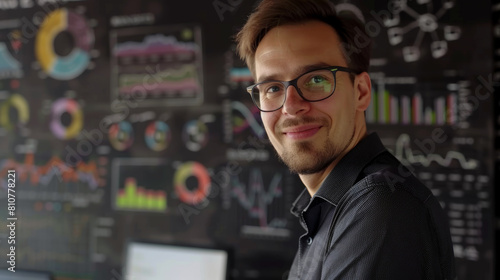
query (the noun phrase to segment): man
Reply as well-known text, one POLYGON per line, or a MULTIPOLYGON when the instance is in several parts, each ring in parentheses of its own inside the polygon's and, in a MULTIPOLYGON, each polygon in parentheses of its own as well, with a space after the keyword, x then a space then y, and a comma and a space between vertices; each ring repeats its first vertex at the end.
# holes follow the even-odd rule
POLYGON ((306 188, 294 203, 292 210, 306 231, 300 238, 298 251, 287 279, 455 279, 453 250, 446 216, 432 193, 423 185, 386 150, 376 134, 367 134, 364 112, 369 105, 371 97, 371 82, 367 72, 369 64, 369 47, 360 43, 359 38, 368 38, 354 18, 336 16, 335 10, 327 1, 313 0, 263 0, 237 36, 238 50, 252 72, 257 83, 247 89, 260 111, 264 126, 270 140, 280 158, 292 171, 297 173, 306 188))

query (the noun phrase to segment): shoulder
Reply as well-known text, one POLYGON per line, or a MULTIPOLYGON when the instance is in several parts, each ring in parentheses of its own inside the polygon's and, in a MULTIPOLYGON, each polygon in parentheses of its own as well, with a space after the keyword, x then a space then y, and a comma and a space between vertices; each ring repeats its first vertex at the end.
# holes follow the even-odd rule
MULTIPOLYGON (((414 277, 420 279, 437 279, 439 275, 453 275, 454 266, 452 245, 449 230, 447 217, 441 206, 430 190, 406 169, 392 164, 363 175, 343 196, 336 207, 330 228, 329 253, 334 258, 333 252, 345 248, 349 254, 357 250, 360 257, 368 258, 367 262, 373 265, 373 270, 382 275, 403 275, 405 271, 415 271, 414 277), (422 267, 428 267, 427 271, 421 271, 422 267), (393 268, 391 272, 386 271, 388 267, 393 268), (376 268, 384 267, 383 271, 376 268)), ((383 276, 376 279, 396 279, 383 276)))
POLYGON ((429 215, 429 211, 441 211, 439 204, 433 195, 431 191, 406 169, 395 166, 391 166, 374 173, 369 174, 361 179, 348 190, 338 204, 338 215, 343 217, 361 215, 364 221, 368 223, 370 218, 376 220, 376 224, 381 225, 396 220, 401 220, 406 217, 409 222, 424 221, 429 215))

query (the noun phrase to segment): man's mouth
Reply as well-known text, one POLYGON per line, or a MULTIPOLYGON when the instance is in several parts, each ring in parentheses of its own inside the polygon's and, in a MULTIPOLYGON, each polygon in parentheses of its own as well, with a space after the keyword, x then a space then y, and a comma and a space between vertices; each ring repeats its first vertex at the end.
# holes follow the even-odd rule
POLYGON ((303 125, 288 127, 284 129, 283 129, 282 133, 288 138, 295 140, 303 140, 313 136, 320 130, 322 126, 318 124, 305 124, 307 125, 303 125))

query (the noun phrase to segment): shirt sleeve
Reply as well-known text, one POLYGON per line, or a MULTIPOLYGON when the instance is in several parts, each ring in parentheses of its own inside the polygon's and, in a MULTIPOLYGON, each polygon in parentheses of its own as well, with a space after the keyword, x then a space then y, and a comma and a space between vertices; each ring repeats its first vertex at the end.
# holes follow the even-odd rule
POLYGON ((402 188, 392 188, 387 184, 370 182, 368 177, 359 187, 351 189, 339 203, 330 228, 332 236, 328 252, 324 260, 321 279, 382 279, 386 280, 397 279, 445 279, 440 269, 439 256, 439 249, 435 230, 425 203, 402 188))

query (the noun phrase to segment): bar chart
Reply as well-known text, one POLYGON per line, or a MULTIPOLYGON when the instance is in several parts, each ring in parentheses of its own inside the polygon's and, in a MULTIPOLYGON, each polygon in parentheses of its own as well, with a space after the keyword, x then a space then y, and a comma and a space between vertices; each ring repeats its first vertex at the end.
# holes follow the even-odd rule
POLYGON ((128 158, 115 158, 112 163, 112 167, 113 173, 111 183, 113 192, 112 205, 115 210, 123 211, 144 212, 152 212, 161 213, 168 212, 168 200, 169 198, 168 193, 172 188, 171 178, 173 177, 173 172, 166 160, 155 158, 142 158, 133 160, 128 158))
POLYGON ((371 102, 366 111, 366 121, 368 124, 389 125, 414 125, 419 126, 424 125, 451 126, 457 128, 466 128, 471 126, 471 118, 477 110, 474 106, 474 102, 475 97, 472 90, 473 84, 469 79, 462 77, 445 77, 439 80, 433 79, 420 79, 411 76, 403 77, 390 77, 382 72, 372 72, 370 75, 372 83, 371 102))
POLYGON ((433 102, 424 102, 424 98, 422 94, 417 92, 412 96, 405 95, 397 96, 386 90, 382 92, 372 92, 372 101, 366 112, 366 117, 367 123, 378 124, 400 124, 407 125, 411 124, 418 125, 456 125, 458 117, 458 98, 457 94, 453 93, 447 95, 434 98, 433 102))
POLYGON ((149 190, 142 187, 138 186, 135 178, 130 177, 125 180, 125 188, 119 190, 116 200, 116 206, 121 209, 135 209, 139 210, 160 211, 165 211, 167 208, 166 192, 161 190, 149 190))

